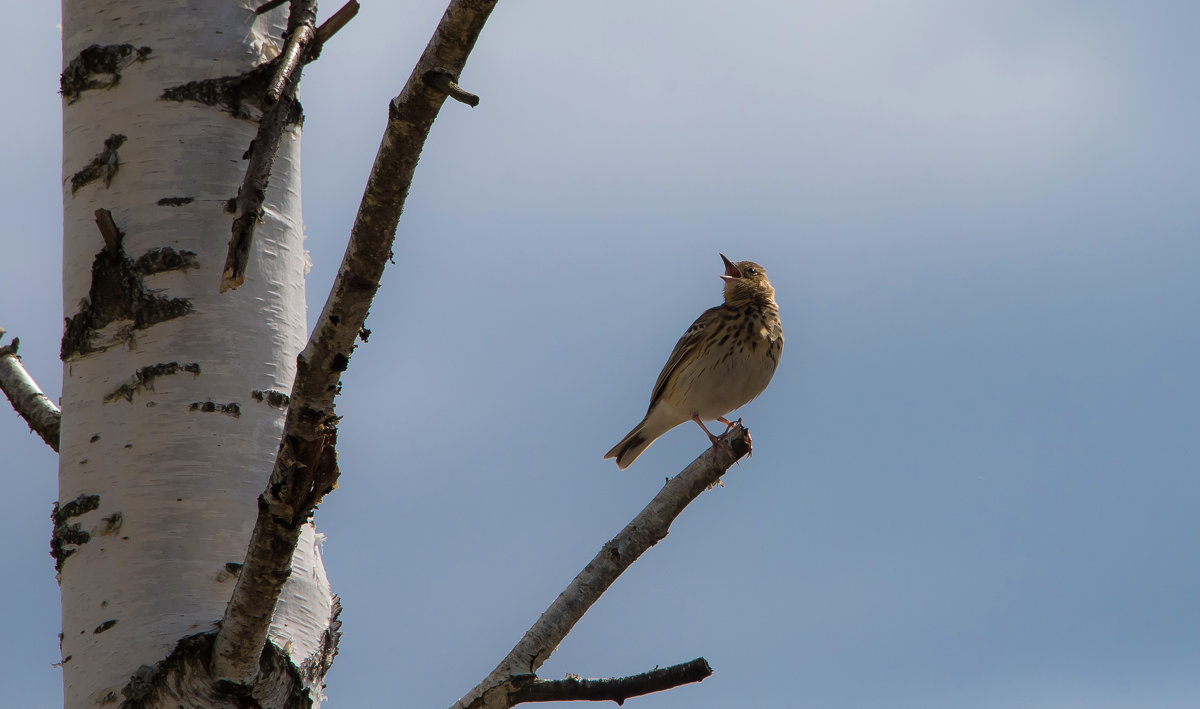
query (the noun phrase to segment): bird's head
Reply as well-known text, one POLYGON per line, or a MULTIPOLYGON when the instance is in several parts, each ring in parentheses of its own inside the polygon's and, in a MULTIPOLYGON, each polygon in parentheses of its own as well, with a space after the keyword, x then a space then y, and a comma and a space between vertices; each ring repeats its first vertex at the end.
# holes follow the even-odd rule
POLYGON ((721 253, 726 270, 720 277, 725 281, 724 290, 725 304, 736 305, 757 301, 774 303, 774 290, 770 283, 762 266, 750 261, 732 262, 721 253))

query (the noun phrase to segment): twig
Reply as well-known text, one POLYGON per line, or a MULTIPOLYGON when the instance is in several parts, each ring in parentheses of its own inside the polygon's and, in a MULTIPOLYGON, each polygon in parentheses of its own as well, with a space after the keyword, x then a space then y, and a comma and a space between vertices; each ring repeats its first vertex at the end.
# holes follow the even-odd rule
POLYGON ((262 15, 284 4, 287 0, 270 0, 255 10, 255 15, 262 15))
MULTIPOLYGON (((286 126, 291 118, 296 105, 295 90, 299 82, 303 62, 296 62, 290 71, 284 72, 286 55, 277 68, 266 98, 269 105, 260 120, 258 130, 247 153, 248 162, 245 176, 238 192, 226 261, 222 273, 220 292, 238 288, 244 281, 255 229, 263 214, 263 205, 270 176, 286 126), (273 103, 269 98, 282 75, 282 83, 273 103)), ((292 0, 287 31, 289 39, 284 51, 296 47, 302 38, 311 39, 315 20, 316 0, 292 0)), ((303 46, 291 51, 303 53, 303 46)))
POLYGON ((97 209, 94 213, 95 221, 107 248, 111 253, 118 253, 121 249, 121 245, 124 234, 116 225, 110 211, 106 209, 97 209))
POLYGON ((445 96, 426 87, 420 78, 437 64, 460 72, 496 0, 452 0, 403 90, 389 105, 389 119, 335 283, 304 351, 299 355, 281 444, 268 485, 259 498, 259 511, 244 564, 213 645, 213 675, 244 683, 254 675, 279 592, 288 575, 301 524, 332 486, 337 474, 333 445, 336 435, 335 396, 390 254, 397 225, 421 150, 445 96))
POLYGON ((712 675, 713 671, 704 658, 698 658, 689 662, 653 670, 636 675, 616 678, 594 679, 571 677, 561 680, 536 680, 522 685, 508 696, 513 705, 530 702, 573 701, 614 701, 619 707, 628 698, 660 691, 703 680, 712 675))
POLYGON ((432 88, 446 94, 455 100, 473 107, 479 104, 479 97, 464 90, 456 83, 455 78, 445 71, 435 70, 426 73, 423 78, 426 84, 432 88))
MULTIPOLYGON (((547 609, 498 666, 475 688, 455 704, 451 709, 507 709, 513 705, 510 694, 520 687, 520 678, 535 672, 550 656, 584 614, 638 557, 668 534, 670 525, 689 503, 716 483, 735 461, 722 449, 710 448, 666 484, 650 502, 617 536, 610 540, 547 609)), ((721 437, 739 459, 748 453, 749 432, 739 424, 721 437)))
MULTIPOLYGON (((0 347, 0 386, 15 410, 27 423, 55 452, 59 451, 61 413, 59 409, 42 391, 25 369, 18 355, 19 339, 15 337, 9 345, 0 347)), ((0 339, 6 331, 0 327, 0 339)))
POLYGON ((329 39, 357 15, 361 6, 357 0, 350 0, 317 28, 311 51, 309 61, 315 59, 320 52, 325 42, 329 39))

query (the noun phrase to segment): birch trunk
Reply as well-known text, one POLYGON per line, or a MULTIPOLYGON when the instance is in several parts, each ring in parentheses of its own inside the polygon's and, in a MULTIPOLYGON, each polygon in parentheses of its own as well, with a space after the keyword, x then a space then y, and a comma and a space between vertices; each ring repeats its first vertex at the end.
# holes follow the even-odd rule
MULTIPOLYGON (((65 0, 63 4, 64 230, 64 360, 59 497, 52 544, 61 586, 64 689, 66 707, 154 706, 167 700, 138 693, 185 637, 212 631, 226 608, 257 512, 256 500, 272 470, 295 366, 306 335, 298 122, 286 131, 273 172, 243 287, 219 293, 232 219, 228 209, 245 172, 244 158, 261 112, 250 71, 278 52, 287 7, 256 18, 247 2, 207 3, 152 0, 65 0), (109 210, 119 232, 103 235, 96 222, 96 210, 109 210)), ((273 620, 270 641, 282 650, 316 705, 336 634, 335 607, 320 558, 318 537, 308 525, 273 620)))

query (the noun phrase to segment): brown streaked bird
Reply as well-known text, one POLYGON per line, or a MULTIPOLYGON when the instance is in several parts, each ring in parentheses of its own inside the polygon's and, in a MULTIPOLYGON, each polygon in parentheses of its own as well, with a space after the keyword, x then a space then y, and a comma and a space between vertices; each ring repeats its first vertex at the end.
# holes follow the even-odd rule
POLYGON ((714 446, 730 449, 708 430, 702 421, 715 420, 732 427, 725 415, 751 401, 764 391, 775 372, 783 347, 784 339, 773 289, 762 266, 750 261, 731 262, 722 254, 726 270, 720 277, 724 280, 724 304, 706 310, 687 330, 676 345, 654 385, 648 410, 642 421, 605 455, 605 459, 614 458, 619 469, 625 469, 656 439, 679 424, 691 420, 700 426, 714 446))

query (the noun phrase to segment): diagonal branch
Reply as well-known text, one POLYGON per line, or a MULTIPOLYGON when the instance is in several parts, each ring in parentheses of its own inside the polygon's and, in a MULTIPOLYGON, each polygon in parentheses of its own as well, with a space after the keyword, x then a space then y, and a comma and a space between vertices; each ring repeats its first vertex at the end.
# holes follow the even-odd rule
POLYGON ((310 50, 308 61, 314 60, 319 56, 325 42, 338 32, 351 20, 356 16, 360 8, 358 0, 349 0, 342 7, 317 28, 310 50))
MULTIPOLYGON (((0 386, 16 411, 27 423, 56 453, 59 449, 60 425, 61 413, 58 407, 45 395, 25 369, 18 355, 19 339, 15 337, 9 346, 0 346, 0 386)), ((0 338, 6 332, 0 327, 0 338)))
MULTIPOLYGON (((716 483, 734 462, 724 450, 710 448, 676 476, 667 480, 663 488, 637 516, 615 537, 607 543, 587 566, 578 574, 504 659, 479 685, 453 705, 452 709, 507 709, 515 704, 512 696, 550 656, 584 614, 638 557, 668 534, 670 525, 689 503, 716 483)), ((749 432, 738 424, 721 438, 726 441, 739 459, 749 451, 749 432)))
POLYGON ((338 474, 333 446, 336 436, 335 396, 390 255, 398 222, 421 150, 446 95, 427 86, 421 78, 433 69, 458 76, 496 0, 452 0, 401 93, 390 102, 388 121, 337 278, 307 346, 299 356, 279 452, 268 485, 259 498, 259 512, 243 567, 214 643, 212 669, 214 676, 246 683, 254 674, 279 593, 290 572, 290 561, 301 527, 323 495, 331 490, 338 474))
POLYGON ((512 704, 533 702, 572 701, 614 701, 619 707, 628 698, 666 690, 705 679, 714 673, 705 658, 698 658, 689 662, 652 670, 636 675, 616 678, 594 679, 571 677, 561 680, 535 680, 522 685, 508 696, 512 704))
POLYGON ((260 119, 257 132, 245 157, 249 159, 246 172, 235 201, 235 212, 227 255, 220 286, 220 292, 238 288, 244 281, 255 229, 263 216, 263 205, 269 180, 284 132, 288 125, 297 121, 296 89, 300 79, 304 50, 313 36, 316 13, 316 0, 292 0, 287 27, 287 41, 264 99, 268 107, 260 119))

